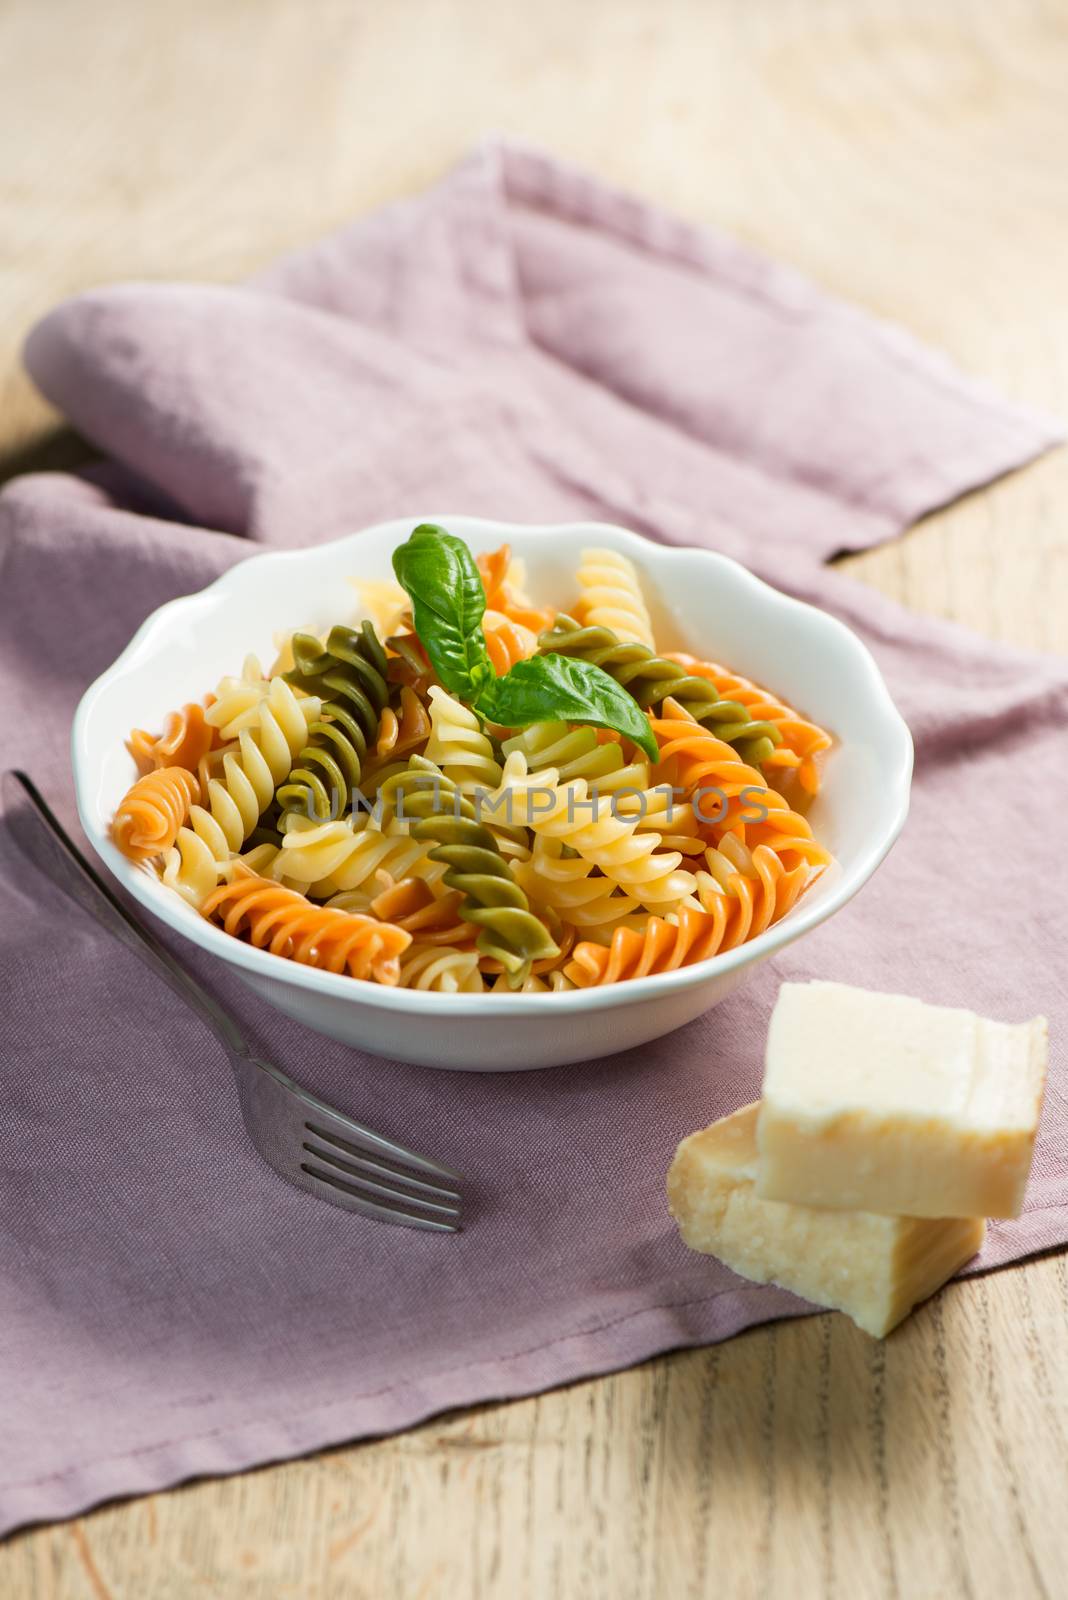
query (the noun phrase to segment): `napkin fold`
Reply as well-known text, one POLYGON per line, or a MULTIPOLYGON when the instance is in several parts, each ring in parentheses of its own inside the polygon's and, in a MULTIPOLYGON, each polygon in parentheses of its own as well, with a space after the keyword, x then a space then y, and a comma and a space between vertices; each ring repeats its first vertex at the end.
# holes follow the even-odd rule
POLYGON ((311 1087, 384 1131, 444 1155, 467 1176, 471 1218, 463 1236, 441 1240, 364 1223, 289 1188, 265 1168, 246 1138, 226 1063, 200 1023, 129 954, 31 868, 0 828, 0 931, 4 1020, 0 1059, 0 1529, 75 1513, 94 1503, 406 1426, 446 1407, 528 1393, 809 1308, 785 1291, 751 1286, 681 1247, 666 1211, 662 1179, 679 1137, 757 1095, 768 1012, 782 979, 839 978, 1019 1020, 1041 1010, 1052 1018, 1053 1064, 1026 1216, 992 1226, 980 1267, 1068 1241, 1066 977, 1048 955, 1068 942, 1068 911, 1048 858, 1068 774, 1068 663, 1011 650, 910 613, 820 564, 835 551, 866 547, 1060 440, 1058 426, 999 400, 912 339, 726 238, 691 226, 535 151, 490 142, 434 188, 282 261, 245 286, 131 285, 89 292, 59 307, 30 334, 25 359, 39 387, 109 459, 83 474, 16 479, 0 497, 0 727, 7 764, 26 766, 73 827, 68 735, 76 700, 155 606, 204 584, 255 547, 309 544, 387 516, 455 511, 531 522, 590 516, 624 523, 655 539, 716 547, 847 620, 871 646, 917 739, 914 815, 888 863, 850 908, 763 967, 746 988, 679 1033, 608 1061, 516 1077, 442 1074, 360 1055, 265 1010, 235 980, 178 940, 174 949, 238 1016, 264 1050, 311 1087))

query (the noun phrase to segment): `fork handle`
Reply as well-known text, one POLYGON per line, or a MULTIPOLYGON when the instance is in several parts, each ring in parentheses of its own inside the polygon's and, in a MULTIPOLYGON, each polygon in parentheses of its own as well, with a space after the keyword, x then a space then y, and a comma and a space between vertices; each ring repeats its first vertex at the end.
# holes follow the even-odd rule
MULTIPOLYGON (((123 943, 131 948, 192 1006, 228 1049, 246 1057, 251 1055, 247 1043, 236 1024, 211 995, 171 954, 158 938, 126 909, 78 848, 27 774, 20 770, 9 773, 22 789, 40 820, 61 848, 65 867, 89 890, 95 916, 123 943)), ((69 886, 61 884, 65 892, 70 892, 69 886)))

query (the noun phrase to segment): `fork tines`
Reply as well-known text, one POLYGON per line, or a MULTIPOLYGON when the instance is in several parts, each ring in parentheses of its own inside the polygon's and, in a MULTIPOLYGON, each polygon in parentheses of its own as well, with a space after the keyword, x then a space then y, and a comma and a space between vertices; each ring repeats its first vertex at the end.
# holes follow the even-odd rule
POLYGON ((457 1232, 461 1226, 461 1197, 456 1190, 418 1176, 399 1161, 385 1160, 380 1149, 370 1151, 308 1120, 304 1125, 302 1172, 308 1178, 345 1194, 347 1207, 383 1221, 435 1231, 457 1232))

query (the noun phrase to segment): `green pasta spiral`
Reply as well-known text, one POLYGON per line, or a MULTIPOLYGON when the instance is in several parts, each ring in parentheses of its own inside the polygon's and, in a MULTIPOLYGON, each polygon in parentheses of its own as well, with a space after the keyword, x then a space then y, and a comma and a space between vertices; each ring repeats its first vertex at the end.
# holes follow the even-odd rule
POLYGON ((562 654, 588 661, 600 667, 631 693, 643 709, 655 708, 669 695, 713 735, 734 747, 743 761, 755 766, 767 759, 782 739, 781 731, 771 722, 754 720, 743 704, 721 699, 714 685, 705 678, 689 674, 683 667, 660 656, 643 643, 623 641, 606 626, 583 626, 570 617, 560 613, 553 627, 539 637, 539 652, 562 654))
POLYGON ((478 952, 501 962, 508 987, 517 988, 529 977, 532 961, 557 956, 560 951, 542 922, 531 911, 526 894, 518 887, 490 829, 479 821, 475 804, 431 761, 415 755, 405 771, 388 779, 379 790, 385 804, 410 823, 411 836, 418 840, 437 841, 428 858, 447 867, 442 882, 463 895, 458 916, 482 929, 476 942, 478 952))
POLYGON ((281 815, 300 809, 317 818, 337 816, 339 803, 347 811, 347 798, 359 785, 366 752, 377 736, 380 720, 391 693, 386 677, 387 657, 372 624, 366 620, 358 631, 341 625, 331 628, 325 647, 311 635, 298 634, 291 640, 295 667, 283 675, 288 682, 322 699, 321 717, 310 724, 308 744, 300 751, 285 783, 278 788, 276 799, 281 815))

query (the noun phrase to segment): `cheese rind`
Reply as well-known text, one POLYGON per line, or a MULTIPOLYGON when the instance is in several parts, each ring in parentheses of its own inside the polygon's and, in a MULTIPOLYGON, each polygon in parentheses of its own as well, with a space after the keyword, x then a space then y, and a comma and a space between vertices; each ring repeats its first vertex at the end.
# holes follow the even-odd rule
POLYGON ((981 1247, 985 1226, 981 1218, 923 1219, 817 1209, 761 1199, 756 1192, 758 1106, 754 1103, 682 1141, 669 1171, 667 1183, 669 1205, 684 1242, 692 1249, 717 1256, 740 1275, 758 1283, 775 1283, 817 1304, 843 1311, 871 1336, 884 1337, 919 1302, 934 1292, 981 1247))
POLYGON ((904 996, 873 993, 834 983, 783 984, 769 1029, 763 1093, 757 1131, 759 1158, 756 1190, 764 1198, 814 1206, 924 1217, 1019 1215, 1031 1163, 1046 1073, 1047 1043, 1045 1018, 1017 1025, 989 1021, 968 1011, 932 1006, 904 996))

